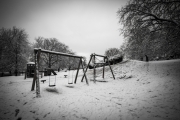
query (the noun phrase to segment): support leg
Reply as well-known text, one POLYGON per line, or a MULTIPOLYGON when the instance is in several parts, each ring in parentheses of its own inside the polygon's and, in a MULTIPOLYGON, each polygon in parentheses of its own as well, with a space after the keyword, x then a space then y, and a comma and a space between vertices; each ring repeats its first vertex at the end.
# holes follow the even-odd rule
MULTIPOLYGON (((104 80, 104 75, 105 63, 103 66, 103 75, 102 76, 104 80)), ((104 64, 105 62, 105 57, 104 59, 104 64)))
POLYGON ((93 71, 94 75, 94 83, 96 80, 96 67, 95 62, 96 64, 95 59, 95 55, 93 56, 94 58, 94 67, 93 65, 94 69, 94 73, 93 71))
POLYGON ((35 71, 32 84, 31 91, 33 91, 35 87, 36 76, 36 72, 35 71))
POLYGON ((90 59, 85 71, 84 70, 84 74, 82 78, 81 82, 83 82, 83 80, 87 71, 87 70, 92 59, 92 54, 90 58, 90 59))
POLYGON ((40 89, 39 78, 39 63, 41 51, 40 48, 37 53, 37 60, 36 61, 37 63, 35 67, 36 67, 36 79, 37 77, 36 82, 36 97, 39 97, 37 98, 41 97, 40 93, 40 89))
POLYGON ((32 85, 31 90, 32 92, 34 90, 37 77, 36 79, 36 56, 37 52, 34 51, 35 66, 34 71, 35 71, 34 74, 32 85))
MULTIPOLYGON (((88 80, 86 75, 85 73, 86 84, 89 85, 88 80)), ((83 68, 83 74, 85 72, 84 69, 84 67, 81 59, 82 70, 83 68)))
POLYGON ((81 58, 80 58, 78 67, 75 79, 74 83, 76 84, 77 78, 79 71, 81 62, 81 58))
POLYGON ((115 76, 114 75, 111 67, 109 61, 107 57, 107 60, 112 74, 115 81, 115 76))

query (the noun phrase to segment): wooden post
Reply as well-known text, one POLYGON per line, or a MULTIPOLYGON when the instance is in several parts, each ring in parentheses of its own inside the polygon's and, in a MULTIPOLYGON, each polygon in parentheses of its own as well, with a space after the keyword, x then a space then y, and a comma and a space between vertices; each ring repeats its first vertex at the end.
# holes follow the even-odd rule
POLYGON ((95 60, 95 54, 93 55, 94 57, 94 81, 95 83, 96 75, 96 69, 95 66, 96 68, 95 63, 96 63, 95 60))
MULTIPOLYGON (((102 76, 104 80, 104 75, 105 63, 103 66, 103 75, 102 76)), ((105 58, 103 58, 104 60, 104 64, 105 62, 105 58)))
MULTIPOLYGON (((33 80, 32 84, 31 91, 33 91, 35 87, 36 75, 36 62, 35 63, 34 72, 35 70, 33 80)), ((34 56, 35 62, 36 60, 36 56, 37 52, 35 50, 34 52, 34 56)))
POLYGON ((88 68, 93 56, 92 53, 88 64, 85 71, 83 76, 81 82, 83 82, 83 80, 88 68))
POLYGON ((39 77, 39 62, 41 51, 41 49, 39 49, 36 55, 35 64, 36 62, 35 66, 36 64, 35 68, 36 66, 36 72, 35 70, 36 74, 36 97, 41 97, 40 94, 40 90, 39 77))
POLYGON ((80 58, 77 71, 74 83, 76 84, 77 78, 79 71, 81 62, 81 58, 80 58))
POLYGON ((106 58, 110 68, 112 74, 115 81, 115 78, 112 70, 109 62, 108 58, 106 58))
POLYGON ((26 79, 27 75, 27 70, 26 68, 25 73, 24 79, 26 79))
POLYGON ((39 49, 38 51, 34 51, 35 63, 35 71, 32 85, 31 91, 33 91, 35 86, 36 83, 36 97, 41 97, 40 94, 40 90, 39 77, 39 62, 41 50, 39 49))

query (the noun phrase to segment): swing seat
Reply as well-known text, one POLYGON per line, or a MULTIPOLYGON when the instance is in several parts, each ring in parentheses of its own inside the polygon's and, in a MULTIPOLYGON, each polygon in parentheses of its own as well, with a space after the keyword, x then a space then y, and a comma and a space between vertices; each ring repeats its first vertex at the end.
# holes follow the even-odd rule
POLYGON ((74 84, 72 83, 67 83, 70 84, 74 84))
POLYGON ((44 83, 46 81, 47 80, 42 80, 40 81, 44 83))
POLYGON ((49 80, 49 87, 53 87, 56 86, 56 76, 57 74, 53 71, 55 70, 48 68, 50 69, 46 69, 48 70, 49 80), (54 85, 50 85, 50 76, 55 76, 55 81, 54 85), (50 74, 53 73, 53 75, 50 74))
POLYGON ((55 87, 57 85, 49 85, 49 87, 55 87))

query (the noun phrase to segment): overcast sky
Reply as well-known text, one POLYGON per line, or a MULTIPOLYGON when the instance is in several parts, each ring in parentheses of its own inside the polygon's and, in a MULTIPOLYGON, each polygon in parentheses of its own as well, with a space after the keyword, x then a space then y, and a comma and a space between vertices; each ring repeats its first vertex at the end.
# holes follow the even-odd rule
POLYGON ((117 10, 123 6, 127 3, 127 0, 0 0, 0 27, 11 28, 14 26, 25 29, 29 36, 29 40, 32 44, 39 35, 45 38, 57 38, 61 42, 67 45, 74 52, 79 55, 85 56, 89 58, 90 53, 95 53, 104 55, 105 51, 109 48, 119 48, 123 41, 123 37, 120 34, 119 28, 121 28, 120 24, 118 23, 117 10))

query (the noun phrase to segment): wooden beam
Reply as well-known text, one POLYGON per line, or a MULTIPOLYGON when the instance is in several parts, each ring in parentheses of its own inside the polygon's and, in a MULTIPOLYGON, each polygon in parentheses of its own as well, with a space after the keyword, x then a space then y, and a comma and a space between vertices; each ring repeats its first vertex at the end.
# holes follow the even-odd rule
POLYGON ((54 51, 46 50, 38 48, 34 48, 34 51, 38 51, 40 49, 41 51, 41 52, 53 54, 58 55, 70 57, 79 58, 84 58, 81 56, 79 56, 66 53, 58 52, 54 51))
POLYGON ((106 58, 108 56, 100 55, 94 53, 95 56, 103 57, 106 58))

